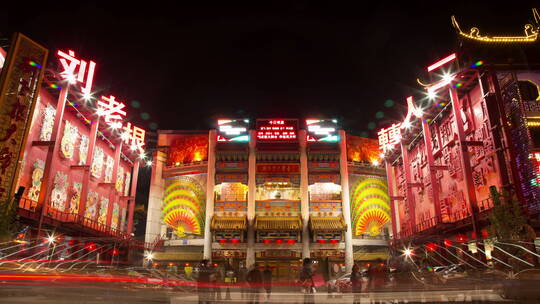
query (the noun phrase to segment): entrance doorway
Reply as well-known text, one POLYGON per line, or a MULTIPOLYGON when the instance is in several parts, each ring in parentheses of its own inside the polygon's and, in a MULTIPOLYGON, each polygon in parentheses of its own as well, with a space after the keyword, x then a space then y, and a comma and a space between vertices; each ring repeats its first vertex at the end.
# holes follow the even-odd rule
POLYGON ((256 262, 258 263, 262 272, 268 265, 272 271, 272 280, 277 281, 289 283, 293 282, 299 278, 299 273, 301 269, 301 262, 297 259, 279 259, 258 259, 256 262))

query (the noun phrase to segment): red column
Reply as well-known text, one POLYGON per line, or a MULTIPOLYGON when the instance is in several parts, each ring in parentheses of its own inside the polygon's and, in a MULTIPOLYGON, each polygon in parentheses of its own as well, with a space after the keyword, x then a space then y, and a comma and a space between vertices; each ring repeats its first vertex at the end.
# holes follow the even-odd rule
MULTIPOLYGON (((498 126, 499 132, 493 132, 495 139, 498 133, 501 138, 497 138, 496 143, 500 144, 497 150, 497 154, 501 159, 500 163, 501 168, 506 167, 505 162, 510 169, 511 177, 512 181, 509 181, 509 176, 501 178, 504 181, 508 181, 508 185, 505 182, 504 186, 512 186, 513 190, 515 190, 519 201, 523 202, 524 198, 520 184, 520 179, 517 165, 515 161, 516 157, 516 153, 513 147, 511 134, 508 126, 510 125, 506 116, 506 110, 505 112, 504 102, 497 75, 494 71, 490 71, 489 77, 492 90, 496 95, 495 101, 496 107, 496 111, 491 111, 489 112, 496 112, 497 114, 495 122, 498 126), (505 155, 509 160, 507 163, 505 157, 505 155)), ((506 169, 504 173, 508 173, 506 169)))
POLYGON ((128 217, 128 221, 127 234, 131 236, 131 235, 133 228, 133 220, 135 205, 135 201, 137 186, 138 175, 139 167, 140 165, 138 160, 136 160, 134 164, 132 175, 132 179, 130 193, 130 198, 128 202, 129 206, 128 217))
MULTIPOLYGON (((118 168, 120 164, 120 160, 121 152, 123 144, 123 140, 120 140, 120 142, 116 144, 115 150, 113 170, 111 180, 109 195, 109 203, 106 223, 107 227, 111 227, 112 218, 112 214, 114 205, 118 203, 118 194, 115 186, 118 172, 118 168)), ((116 229, 120 228, 117 225, 116 229)))
POLYGON ((38 205, 41 209, 37 235, 40 236, 42 223, 44 215, 47 211, 48 207, 48 203, 51 191, 52 180, 54 179, 53 172, 53 168, 54 156, 57 155, 60 147, 61 137, 61 132, 60 132, 62 124, 65 106, 70 87, 69 83, 66 83, 65 87, 62 88, 57 101, 55 119, 52 130, 50 142, 48 146, 45 164, 43 173, 38 201, 38 205))
POLYGON ((473 228, 473 232, 478 236, 479 236, 476 225, 476 216, 475 211, 477 207, 477 201, 472 174, 472 170, 470 162, 470 157, 467 145, 467 141, 463 127, 463 122, 461 112, 462 107, 456 89, 450 87, 450 94, 452 105, 452 109, 455 123, 455 127, 457 131, 461 165, 466 188, 465 194, 471 216, 473 228))
POLYGON ((408 207, 410 233, 414 233, 416 227, 415 200, 413 194, 412 183, 411 166, 409 158, 409 153, 406 146, 402 140, 400 145, 402 154, 403 164, 403 169, 405 176, 406 196, 406 200, 408 207))
POLYGON ((432 191, 431 196, 433 200, 433 204, 436 220, 435 224, 438 224, 441 220, 441 212, 439 194, 438 190, 439 186, 438 181, 436 177, 436 170, 434 166, 433 147, 431 140, 431 131, 429 125, 426 121, 422 120, 422 126, 428 167, 430 180, 432 191))
POLYGON ((83 178, 82 182, 81 195, 79 207, 79 215, 81 221, 84 217, 86 208, 86 204, 89 187, 90 177, 91 172, 90 168, 92 163, 97 138, 97 134, 99 127, 99 123, 100 117, 98 116, 93 120, 91 122, 91 130, 89 136, 89 145, 86 159, 85 164, 83 178))
POLYGON ((385 163, 386 173, 387 177, 388 193, 390 197, 391 220, 392 222, 392 230, 394 239, 397 239, 398 235, 397 234, 397 225, 396 214, 394 198, 395 195, 394 190, 394 179, 393 168, 391 164, 386 160, 385 163))

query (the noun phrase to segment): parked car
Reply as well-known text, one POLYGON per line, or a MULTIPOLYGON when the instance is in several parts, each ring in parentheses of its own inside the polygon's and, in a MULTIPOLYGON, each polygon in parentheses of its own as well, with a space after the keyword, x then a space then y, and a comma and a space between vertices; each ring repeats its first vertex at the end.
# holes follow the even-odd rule
POLYGON ((442 276, 446 279, 453 279, 462 278, 467 276, 466 267, 462 264, 453 264, 455 265, 451 265, 446 269, 442 271, 442 276))
MULTIPOLYGON (((347 273, 338 278, 333 280, 329 280, 327 283, 327 289, 329 293, 338 292, 344 293, 347 292, 351 292, 352 290, 352 285, 350 280, 351 274, 352 273, 347 273)), ((363 283, 367 283, 369 279, 368 276, 368 270, 366 269, 361 269, 360 271, 363 283)))

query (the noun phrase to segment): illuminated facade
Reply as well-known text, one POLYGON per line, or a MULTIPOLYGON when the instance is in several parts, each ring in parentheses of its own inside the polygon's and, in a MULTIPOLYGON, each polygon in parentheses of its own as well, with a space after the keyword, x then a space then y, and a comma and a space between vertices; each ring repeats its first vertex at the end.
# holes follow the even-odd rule
POLYGON ((154 252, 154 262, 162 263, 191 263, 204 257, 219 263, 230 263, 234 268, 241 264, 252 265, 255 261, 273 266, 279 278, 295 278, 301 258, 311 257, 323 263, 330 263, 336 274, 351 267, 354 259, 361 261, 385 260, 390 214, 389 198, 376 140, 348 135, 338 129, 337 121, 330 119, 258 119, 254 122, 244 119, 222 119, 217 122, 215 131, 158 131, 158 151, 154 153, 146 236, 146 242, 152 242, 158 238, 164 239, 164 252, 154 252))
MULTIPOLYGON (((457 52, 438 61, 428 67, 426 73, 431 83, 418 82, 424 85, 426 96, 407 98, 408 112, 404 120, 379 131, 379 145, 384 154, 391 204, 394 240, 422 244, 428 242, 438 242, 447 246, 453 242, 468 243, 476 249, 477 242, 484 243, 491 237, 487 229, 489 210, 494 206, 489 187, 496 187, 499 192, 505 190, 516 195, 530 218, 540 211, 539 165, 540 153, 540 91, 540 42, 538 38, 539 21, 538 14, 534 9, 536 24, 525 26, 525 37, 494 37, 480 36, 477 28, 472 28, 470 34, 465 34, 460 28, 456 20, 452 18, 461 46, 457 52)), ((491 254, 491 247, 486 242, 486 256, 491 254)))
MULTIPOLYGON (((81 59, 72 51, 58 51, 49 56, 48 69, 44 73, 47 59, 38 60, 35 53, 24 54, 23 62, 17 62, 20 50, 12 47, 7 55, 2 71, 2 85, 10 92, 9 82, 12 77, 19 84, 22 78, 13 74, 19 70, 42 74, 39 80, 25 81, 16 96, 33 96, 27 105, 12 108, 9 115, 21 125, 20 148, 9 152, 4 145, 2 151, 3 175, 8 167, 13 165, 13 180, 11 184, 3 183, 2 194, 11 199, 17 192, 20 221, 26 231, 17 237, 30 238, 52 234, 61 235, 65 246, 77 246, 79 238, 104 237, 117 243, 126 243, 131 237, 139 161, 144 153, 144 130, 124 121, 125 105, 113 96, 92 97, 92 88, 96 62, 81 59)), ((15 132, 2 132, 3 140, 11 143, 15 142, 15 132)), ((1 128, 17 130, 9 120, 3 119, 1 128)), ((104 251, 104 254, 119 255, 125 250, 116 246, 114 251, 104 251)), ((7 54, 1 51, 2 58, 7 54)))

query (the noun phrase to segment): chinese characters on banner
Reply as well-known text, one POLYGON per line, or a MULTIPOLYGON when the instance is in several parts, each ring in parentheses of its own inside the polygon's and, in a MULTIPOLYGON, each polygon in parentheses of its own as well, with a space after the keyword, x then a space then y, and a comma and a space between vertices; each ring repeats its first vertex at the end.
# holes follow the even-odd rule
POLYGON ((114 96, 110 95, 109 97, 102 96, 98 103, 98 115, 103 117, 105 122, 111 127, 115 129, 123 129, 122 140, 131 147, 132 150, 137 150, 141 153, 144 153, 145 130, 139 127, 133 125, 133 127, 129 121, 123 128, 123 117, 127 116, 124 110, 125 104, 116 100, 114 96))
POLYGON ((78 82, 82 84, 81 91, 85 96, 89 96, 91 92, 93 81, 94 72, 96 64, 95 62, 91 61, 88 63, 84 60, 80 60, 75 57, 75 51, 69 50, 67 54, 64 52, 59 50, 57 54, 60 58, 60 62, 64 70, 61 75, 71 83, 75 83, 78 82))
POLYGON ((401 123, 396 123, 387 128, 382 129, 378 132, 379 146, 380 150, 386 153, 388 151, 393 150, 394 146, 400 143, 401 137, 401 123))
POLYGON ((126 116, 126 112, 121 109, 125 108, 125 104, 122 103, 115 100, 115 96, 110 95, 109 97, 102 96, 98 103, 98 115, 103 116, 106 123, 111 127, 117 129, 122 127, 122 119, 126 116))
POLYGON ((122 136, 124 143, 128 144, 132 150, 139 150, 141 153, 145 151, 144 150, 143 148, 145 143, 145 130, 136 126, 132 126, 130 122, 128 122, 126 126, 123 128, 124 132, 122 136))
POLYGON ((44 68, 49 51, 20 33, 16 33, 11 44, 0 79, 0 197, 0 202, 7 201, 15 191, 15 186, 21 166, 19 160, 27 134, 29 130, 30 118, 35 106, 44 72, 44 68))
POLYGON ((410 128, 411 124, 411 120, 413 116, 419 118, 423 116, 423 111, 420 107, 416 106, 411 95, 407 99, 407 105, 408 109, 407 114, 403 122, 392 124, 390 127, 382 129, 378 132, 379 145, 379 149, 385 153, 388 151, 393 149, 396 144, 400 143, 402 135, 400 130, 410 128))
POLYGON ((418 118, 422 117, 423 112, 421 108, 417 107, 414 102, 412 96, 407 97, 407 107, 408 109, 407 114, 404 120, 401 124, 401 128, 409 128, 411 124, 411 119, 413 115, 418 118))

